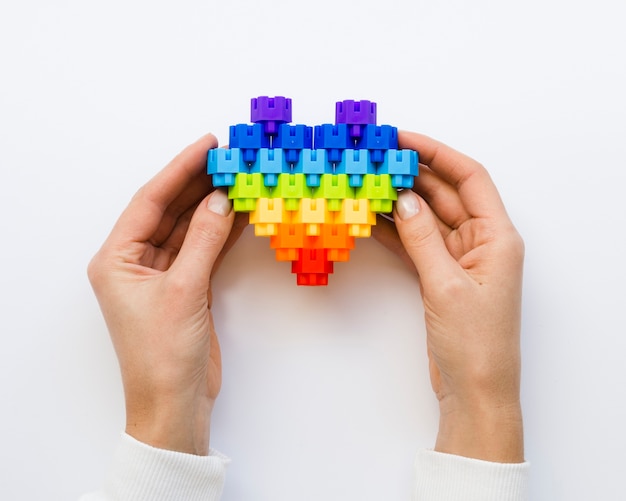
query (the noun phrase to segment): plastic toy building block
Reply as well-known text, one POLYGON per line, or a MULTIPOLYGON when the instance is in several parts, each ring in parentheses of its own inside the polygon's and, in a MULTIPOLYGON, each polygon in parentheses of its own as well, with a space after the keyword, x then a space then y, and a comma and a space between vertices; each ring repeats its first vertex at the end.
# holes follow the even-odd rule
POLYGON ((355 147, 359 149, 366 149, 370 150, 372 163, 383 163, 385 151, 398 148, 397 128, 386 125, 376 126, 378 125, 365 125, 362 137, 357 140, 355 147))
POLYGON ((328 285, 328 274, 309 274, 297 273, 297 285, 302 286, 324 286, 328 285))
POLYGON ((280 96, 272 97, 266 96, 262 96, 251 100, 251 122, 263 124, 265 133, 269 135, 276 135, 278 131, 278 126, 283 123, 288 123, 292 121, 292 104, 291 99, 280 96))
POLYGON ((378 171, 379 174, 389 174, 391 177, 391 183, 393 187, 397 189, 404 188, 412 189, 414 182, 414 177, 418 175, 418 153, 414 150, 388 150, 386 154, 383 162, 378 171))
POLYGON ((317 149, 325 149, 327 152, 328 160, 332 163, 341 161, 341 154, 343 150, 354 147, 354 143, 350 138, 348 134, 348 128, 347 124, 324 124, 315 126, 314 133, 314 147, 317 149))
POLYGON ((255 236, 270 236, 278 234, 279 225, 290 223, 290 215, 285 209, 283 199, 279 198, 258 198, 255 210, 250 212, 249 220, 250 224, 254 224, 255 232, 255 236))
POLYGON ((220 187, 233 186, 235 183, 235 178, 236 174, 249 172, 247 166, 243 160, 240 149, 233 149, 229 150, 223 149, 212 149, 208 151, 207 164, 207 173, 212 176, 212 182, 214 187, 220 187))
POLYGON ((276 257, 277 261, 297 261, 300 257, 300 249, 304 248, 305 245, 304 224, 289 224, 283 224, 279 225, 277 234, 270 237, 270 247, 275 250, 276 257))
POLYGON ((292 272, 300 274, 326 274, 333 273, 333 262, 328 260, 324 249, 309 249, 305 248, 300 250, 300 258, 292 263, 292 272))
POLYGON ((276 186, 272 191, 272 197, 277 198, 282 198, 285 203, 285 209, 289 211, 298 211, 300 203, 299 200, 303 198, 312 198, 312 190, 307 186, 304 174, 282 174, 278 176, 278 181, 276 186))
POLYGON ((348 262, 356 239, 369 237, 378 213, 391 212, 398 190, 412 187, 419 168, 418 152, 398 149, 397 128, 387 125, 377 126, 377 104, 370 101, 344 100, 335 104, 335 123, 310 126, 292 124, 291 100, 281 96, 262 96, 251 100, 251 124, 231 125, 229 132, 230 150, 211 150, 207 156, 207 172, 212 178, 213 185, 227 187, 235 212, 249 212, 249 223, 254 225, 256 235, 267 236, 278 261, 290 262, 298 285, 326 286, 335 262, 348 262))
POLYGON ((259 124, 248 125, 247 123, 230 126, 229 137, 229 145, 231 149, 237 148, 241 149, 243 161, 247 163, 255 163, 257 151, 261 148, 268 148, 270 145, 269 137, 264 134, 263 125, 259 124))
POLYGON ((313 191, 314 197, 320 199, 325 199, 327 203, 327 207, 329 211, 339 211, 341 208, 341 202, 347 198, 355 198, 355 190, 349 186, 348 177, 346 174, 325 174, 321 176, 320 186, 313 191))
POLYGON ((251 169, 251 173, 261 173, 263 176, 264 184, 269 187, 273 187, 277 185, 279 175, 283 173, 290 173, 290 168, 284 156, 284 153, 282 149, 275 148, 271 149, 263 148, 258 151, 258 156, 257 160, 251 169))
POLYGON ((256 203, 259 198, 270 198, 270 190, 264 185, 262 173, 241 173, 236 175, 234 185, 230 187, 228 195, 233 201, 233 208, 235 212, 250 212, 256 209, 256 203))
POLYGON ((335 219, 335 224, 345 224, 348 228, 348 235, 354 237, 365 238, 371 236, 371 226, 376 224, 376 215, 371 211, 369 199, 349 199, 343 201, 341 211, 336 214, 335 219))
POLYGON ((373 124, 375 125, 377 120, 377 104, 370 101, 364 100, 360 101, 348 100, 336 103, 336 117, 335 121, 337 124, 342 123, 348 124, 349 128, 349 136, 354 139, 359 139, 362 135, 364 125, 373 124))
POLYGON ((299 250, 299 259, 292 262, 292 273, 297 274, 297 283, 300 285, 327 285, 328 281, 328 275, 333 272, 333 262, 327 259, 326 250, 322 249, 308 249, 304 248, 299 250))
POLYGON ((333 223, 334 217, 328 210, 326 200, 322 198, 305 198, 300 200, 300 206, 298 211, 292 213, 292 223, 304 223, 305 235, 312 236, 317 236, 321 234, 321 225, 333 223))
POLYGON ((321 248, 327 250, 327 259, 330 261, 348 261, 350 250, 354 248, 355 244, 355 240, 354 236, 349 235, 349 229, 347 225, 343 224, 324 224, 322 228, 320 236, 316 237, 308 237, 304 247, 311 248, 321 248))
POLYGON ((318 187, 320 184, 320 177, 324 174, 331 174, 334 172, 332 164, 329 162, 326 150, 322 149, 303 149, 301 152, 300 157, 297 163, 293 168, 293 173, 303 173, 306 177, 306 182, 309 187, 318 187))
POLYGON ((358 187, 362 186, 362 177, 366 174, 376 174, 376 169, 370 158, 370 152, 366 149, 347 149, 343 151, 341 162, 335 166, 335 172, 338 174, 347 174, 349 179, 349 185, 352 187, 358 187))
POLYGON ((306 149, 311 149, 313 142, 313 127, 302 125, 297 125, 281 124, 278 129, 278 134, 272 145, 276 148, 280 148, 284 149, 286 161, 291 164, 297 163, 299 159, 301 150, 306 149))
POLYGON ((363 186, 356 190, 356 199, 368 199, 370 202, 370 210, 375 213, 388 213, 392 211, 393 205, 393 201, 397 200, 397 190, 391 185, 391 178, 389 174, 373 175, 369 174, 364 176, 363 181, 363 186))

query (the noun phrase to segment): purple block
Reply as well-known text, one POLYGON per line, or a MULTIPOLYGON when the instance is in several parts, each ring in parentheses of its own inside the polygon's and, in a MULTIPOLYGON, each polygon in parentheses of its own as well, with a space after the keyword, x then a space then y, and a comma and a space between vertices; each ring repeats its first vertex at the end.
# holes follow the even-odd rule
POLYGON ((275 135, 278 131, 278 126, 282 123, 288 123, 292 121, 292 106, 291 99, 280 96, 273 97, 263 96, 251 99, 251 122, 256 123, 262 123, 265 127, 265 134, 275 135))
POLYGON ((350 137, 355 138, 360 138, 363 133, 363 126, 369 124, 376 124, 377 116, 377 107, 376 103, 366 100, 357 101, 351 100, 345 100, 336 104, 336 124, 343 123, 348 124, 350 137))

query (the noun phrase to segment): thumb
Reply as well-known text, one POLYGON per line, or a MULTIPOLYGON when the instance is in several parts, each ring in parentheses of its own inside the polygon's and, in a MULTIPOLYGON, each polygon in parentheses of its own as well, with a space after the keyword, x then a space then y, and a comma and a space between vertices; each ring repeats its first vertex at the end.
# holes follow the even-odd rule
POLYGON ((444 240, 439 230, 435 216, 428 204, 412 190, 403 190, 398 195, 398 199, 395 205, 394 218, 399 236, 409 256, 415 265, 423 286, 427 288, 435 281, 441 283, 447 276, 455 273, 458 268, 458 264, 447 250, 444 240))
POLYGON ((199 204, 192 217, 183 243, 177 257, 170 269, 173 274, 190 287, 199 287, 204 289, 208 286, 214 264, 224 245, 230 233, 234 219, 234 215, 231 202, 223 190, 215 190, 199 204))

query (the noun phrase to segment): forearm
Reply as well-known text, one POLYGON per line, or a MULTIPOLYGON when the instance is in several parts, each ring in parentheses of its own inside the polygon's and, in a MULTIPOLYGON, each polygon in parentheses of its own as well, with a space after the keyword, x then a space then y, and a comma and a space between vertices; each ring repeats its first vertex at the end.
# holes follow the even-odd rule
POLYGON ((156 448, 202 456, 206 456, 209 452, 211 415, 214 401, 203 397, 188 398, 178 395, 167 398, 145 398, 146 392, 141 396, 129 396, 127 391, 126 406, 126 433, 141 442, 156 448))
POLYGON ((518 402, 504 406, 493 407, 477 405, 473 408, 461 408, 457 407, 450 409, 442 405, 439 428, 435 449, 439 452, 499 463, 520 463, 524 461, 523 431, 522 412, 518 402))

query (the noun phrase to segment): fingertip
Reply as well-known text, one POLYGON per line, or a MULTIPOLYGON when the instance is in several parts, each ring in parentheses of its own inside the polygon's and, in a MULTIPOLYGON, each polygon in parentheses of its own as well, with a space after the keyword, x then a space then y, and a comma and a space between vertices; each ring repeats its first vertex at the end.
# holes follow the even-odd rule
POLYGON ((217 189, 209 195, 206 206, 208 210, 214 213, 223 217, 228 217, 232 210, 232 203, 227 194, 223 190, 217 189))
POLYGON ((403 190, 398 195, 398 199, 395 206, 398 217, 403 221, 411 218, 417 215, 421 209, 421 204, 418 195, 411 190, 403 190))
POLYGON ((199 138, 193 143, 197 145, 202 144, 207 150, 217 148, 219 143, 217 138, 214 134, 209 132, 205 134, 199 138))

